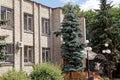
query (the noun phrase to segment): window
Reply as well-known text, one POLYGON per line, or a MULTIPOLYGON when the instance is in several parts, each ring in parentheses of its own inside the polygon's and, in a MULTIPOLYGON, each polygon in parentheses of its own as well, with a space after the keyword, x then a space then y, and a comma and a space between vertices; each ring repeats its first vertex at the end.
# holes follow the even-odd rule
POLYGON ((3 7, 1 7, 0 10, 0 15, 1 13, 0 19, 2 20, 6 20, 7 21, 6 25, 12 28, 13 26, 13 10, 9 8, 3 7))
POLYGON ((48 48, 42 48, 42 62, 46 62, 50 61, 50 49, 48 48))
POLYGON ((24 30, 27 31, 33 32, 33 16, 29 14, 26 14, 25 12, 24 17, 24 30))
POLYGON ((4 61, 7 62, 13 62, 14 61, 13 56, 13 44, 7 44, 5 47, 5 56, 6 56, 4 61))
POLYGON ((31 46, 24 46, 24 62, 29 63, 33 63, 33 47, 31 46))
POLYGON ((50 23, 49 19, 42 18, 42 34, 47 35, 51 34, 50 33, 50 24, 48 23, 50 23))

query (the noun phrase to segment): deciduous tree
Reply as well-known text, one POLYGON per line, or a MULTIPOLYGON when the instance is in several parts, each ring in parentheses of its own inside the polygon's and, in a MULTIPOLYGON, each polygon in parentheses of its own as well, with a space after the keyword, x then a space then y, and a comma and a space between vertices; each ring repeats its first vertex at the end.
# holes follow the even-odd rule
POLYGON ((93 47, 93 51, 94 51, 99 54, 102 54, 105 56, 107 60, 107 61, 106 65, 107 64, 106 68, 111 74, 112 72, 115 68, 115 65, 118 61, 120 57, 119 47, 120 43, 119 40, 120 42, 120 29, 118 25, 119 24, 114 21, 116 20, 112 18, 114 18, 111 12, 111 9, 112 7, 110 3, 107 4, 107 0, 100 0, 101 4, 100 3, 100 8, 99 10, 95 10, 97 11, 97 15, 94 17, 94 21, 92 25, 90 31, 91 29, 90 33, 91 31, 90 36, 91 34, 90 40, 91 38, 91 46, 93 47), (103 53, 102 51, 105 49, 110 49, 111 51, 111 53, 109 54, 103 54, 103 53), (106 43, 110 45, 107 48, 103 45, 106 43))

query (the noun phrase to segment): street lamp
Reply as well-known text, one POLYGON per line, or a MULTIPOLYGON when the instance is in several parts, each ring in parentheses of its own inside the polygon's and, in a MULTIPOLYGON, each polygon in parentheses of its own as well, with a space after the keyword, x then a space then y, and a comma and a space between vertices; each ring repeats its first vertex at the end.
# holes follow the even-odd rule
MULTIPOLYGON (((102 53, 105 53, 110 54, 112 52, 108 49, 104 49, 106 50, 102 50, 102 53)), ((106 43, 105 42, 104 46, 107 47, 110 45, 106 43)))
MULTIPOLYGON (((109 44, 107 43, 104 44, 104 45, 107 49, 102 50, 103 55, 104 54, 107 54, 106 58, 108 62, 108 53, 109 55, 111 52, 110 48, 109 50, 108 48, 109 44)), ((109 75, 109 67, 108 69, 108 77, 109 75)), ((108 67, 110 66, 108 65, 107 65, 108 67)), ((106 63, 108 64, 110 63, 106 63)))
POLYGON ((91 47, 87 46, 87 45, 89 42, 89 40, 86 40, 85 44, 86 42, 86 47, 85 49, 87 53, 87 63, 88 75, 88 80, 89 80, 90 76, 90 71, 89 58, 89 51, 93 50, 92 49, 91 47))

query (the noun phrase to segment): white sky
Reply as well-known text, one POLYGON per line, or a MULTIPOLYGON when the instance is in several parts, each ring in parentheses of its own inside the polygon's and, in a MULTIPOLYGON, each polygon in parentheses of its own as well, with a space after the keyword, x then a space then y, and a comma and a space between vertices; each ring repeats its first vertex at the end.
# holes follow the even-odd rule
POLYGON ((70 2, 74 3, 78 1, 79 0, 59 0, 65 3, 70 2))
MULTIPOLYGON (((85 11, 91 9, 99 9, 100 0, 86 0, 86 1, 81 4, 80 3, 80 8, 85 11)), ((112 5, 114 5, 114 7, 118 7, 120 3, 120 0, 110 0, 107 2, 113 1, 112 5)))
MULTIPOLYGON (((56 7, 60 7, 64 6, 67 2, 72 2, 70 3, 74 4, 80 5, 80 8, 85 11, 91 9, 98 9, 99 8, 100 0, 33 0, 40 3, 41 3, 50 7, 54 7, 52 8, 56 7)), ((108 2, 113 1, 113 3, 111 3, 115 6, 113 7, 118 7, 119 3, 120 5, 120 0, 107 0, 108 2)))

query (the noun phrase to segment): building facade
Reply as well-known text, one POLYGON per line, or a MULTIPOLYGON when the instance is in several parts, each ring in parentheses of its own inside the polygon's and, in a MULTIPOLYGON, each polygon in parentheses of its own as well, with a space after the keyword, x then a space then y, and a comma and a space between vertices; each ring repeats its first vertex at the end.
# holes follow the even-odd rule
MULTIPOLYGON (((61 52, 60 47, 61 43, 61 39, 60 37, 56 38, 53 34, 53 32, 59 29, 60 24, 62 21, 64 16, 62 12, 61 8, 52 8, 35 2, 31 0, 0 0, 0 20, 7 20, 8 22, 4 25, 0 26, 0 35, 8 35, 8 36, 5 41, 8 43, 5 49, 5 53, 8 57, 2 63, 2 67, 0 67, 0 74, 2 74, 10 69, 14 68, 17 70, 23 70, 27 72, 28 74, 32 70, 32 66, 35 64, 45 62, 50 61, 56 64, 61 65, 61 58, 60 54, 61 52)), ((86 35, 85 30, 85 21, 84 17, 80 17, 80 24, 84 35, 86 35)), ((85 36, 84 37, 81 41, 85 41, 85 36)))

